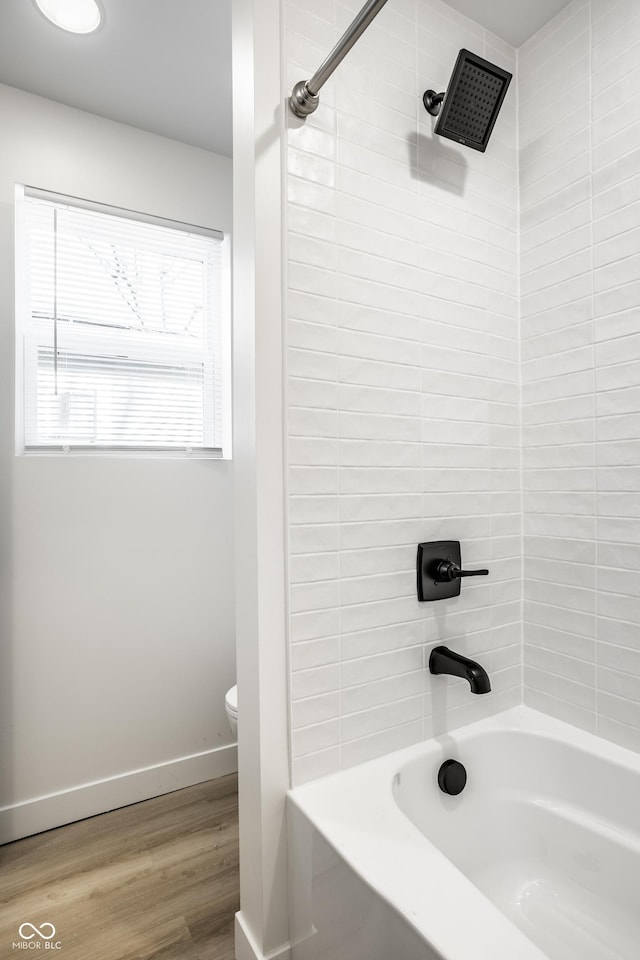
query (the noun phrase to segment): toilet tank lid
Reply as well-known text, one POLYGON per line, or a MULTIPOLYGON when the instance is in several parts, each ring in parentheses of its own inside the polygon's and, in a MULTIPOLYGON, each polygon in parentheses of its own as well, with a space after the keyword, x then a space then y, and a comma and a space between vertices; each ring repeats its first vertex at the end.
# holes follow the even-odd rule
POLYGON ((237 685, 235 685, 227 691, 225 698, 225 702, 228 708, 235 713, 237 713, 237 685))

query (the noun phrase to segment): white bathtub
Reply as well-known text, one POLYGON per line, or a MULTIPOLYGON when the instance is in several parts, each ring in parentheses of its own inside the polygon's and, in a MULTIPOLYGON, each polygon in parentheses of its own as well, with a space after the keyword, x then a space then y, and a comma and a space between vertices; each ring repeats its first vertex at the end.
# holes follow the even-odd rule
POLYGON ((289 802, 292 883, 291 922, 294 960, 632 960, 640 959, 640 756, 526 708, 517 709, 291 791, 289 802), (457 798, 444 794, 437 785, 437 769, 449 757, 463 762, 469 776, 466 788, 457 798))

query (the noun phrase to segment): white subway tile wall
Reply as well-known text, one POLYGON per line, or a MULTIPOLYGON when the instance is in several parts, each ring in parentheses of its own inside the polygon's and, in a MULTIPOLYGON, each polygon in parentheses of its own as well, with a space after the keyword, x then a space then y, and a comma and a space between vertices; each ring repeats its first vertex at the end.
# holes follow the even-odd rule
POLYGON ((640 345, 640 9, 637 0, 577 0, 520 49, 518 56, 520 138, 524 540, 524 702, 635 750, 640 750, 640 345))
MULTIPOLYGON (((288 133, 288 445, 292 755, 295 784, 346 767, 521 702, 521 513, 519 389, 517 110, 514 80, 485 155, 432 136, 432 120, 420 102, 426 88, 445 89, 459 49, 465 46, 515 73, 515 50, 438 0, 395 0, 387 5, 321 93, 321 107, 303 124, 291 118, 288 133), (465 583, 460 599, 424 605, 416 601, 416 544, 431 539, 460 539, 466 566, 489 566, 490 578, 465 583), (480 660, 490 673, 494 692, 490 697, 473 696, 464 681, 431 677, 425 668, 430 650, 439 641, 480 660)), ((360 7, 360 0, 286 0, 287 87, 311 76, 360 7)), ((529 297, 544 299, 536 287, 529 297)))

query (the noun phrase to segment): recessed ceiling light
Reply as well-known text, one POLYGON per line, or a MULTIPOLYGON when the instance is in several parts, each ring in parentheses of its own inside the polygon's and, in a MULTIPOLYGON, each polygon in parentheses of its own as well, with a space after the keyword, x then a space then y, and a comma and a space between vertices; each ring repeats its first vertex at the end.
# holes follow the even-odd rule
POLYGON ((95 31, 100 26, 102 19, 102 12, 99 3, 94 0, 35 0, 36 5, 45 17, 59 27, 67 31, 78 34, 85 34, 95 31))

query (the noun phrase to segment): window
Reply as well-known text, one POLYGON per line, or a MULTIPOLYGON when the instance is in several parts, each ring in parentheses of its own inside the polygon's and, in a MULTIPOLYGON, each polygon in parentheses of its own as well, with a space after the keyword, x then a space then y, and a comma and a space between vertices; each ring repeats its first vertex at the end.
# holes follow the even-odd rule
POLYGON ((229 272, 226 243, 222 233, 149 217, 21 187, 17 204, 17 312, 22 449, 26 451, 171 451, 221 457, 229 419, 229 272))

